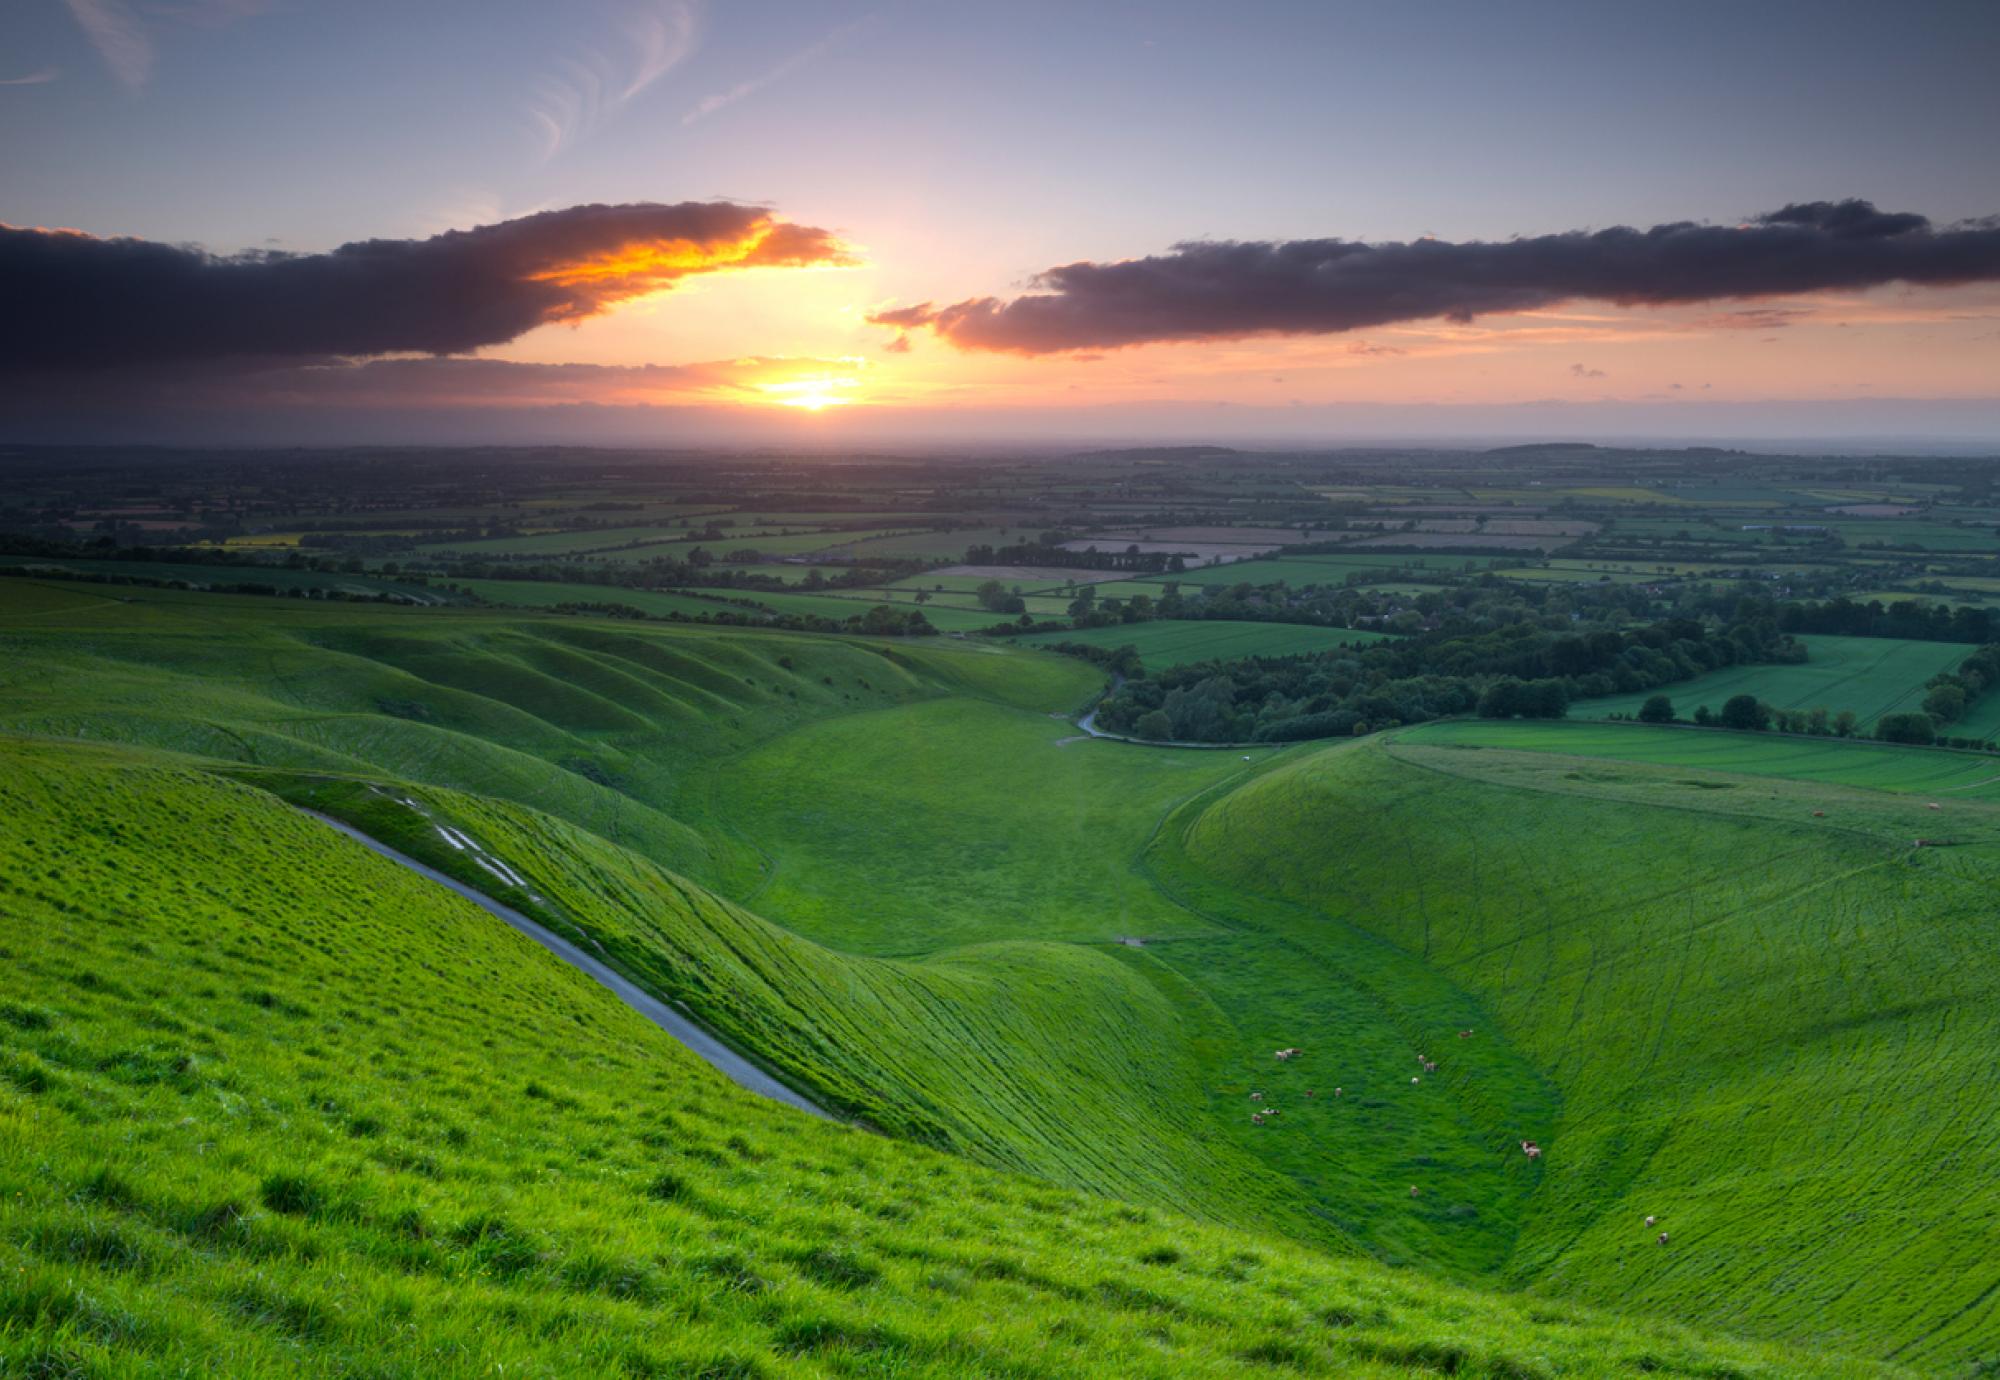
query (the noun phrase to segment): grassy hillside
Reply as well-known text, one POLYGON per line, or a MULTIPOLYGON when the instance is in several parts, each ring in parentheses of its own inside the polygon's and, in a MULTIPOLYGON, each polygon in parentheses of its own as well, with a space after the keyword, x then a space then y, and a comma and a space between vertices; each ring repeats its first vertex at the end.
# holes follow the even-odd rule
MULTIPOLYGON (((23 796, 21 852, 59 840, 54 868, 18 866, 47 908, 108 906, 126 927, 172 922, 189 945, 204 930, 180 912, 262 883, 301 924, 347 905, 344 841, 308 830, 260 787, 342 817, 569 933, 812 1095, 887 1133, 1035 1175, 1043 1195, 1077 1187, 1230 1229, 1426 1267, 1422 1280, 1534 1287, 1551 1316, 1582 1300, 1945 1370, 2000 1345, 1989 1191, 1993 983, 1980 973, 1995 813, 1976 777, 1939 812, 1917 799, 1778 779, 1799 764, 1772 757, 1766 779, 1548 755, 1564 741, 1673 753, 1812 749, 1827 774, 1924 786, 1980 758, 1846 743, 1603 725, 1442 724, 1356 745, 1222 753, 1149 749, 1080 738, 1063 716, 1099 685, 1091 667, 1012 646, 842 639, 452 610, 382 610, 33 585, 0 594, 0 729, 50 736, 0 753, 45 784, 23 796), (208 870, 241 850, 243 876, 176 875, 173 905, 105 882, 94 861, 156 848, 208 870), (85 788, 91 742, 135 743, 151 757, 100 757, 85 788), (1668 1249, 1635 1227, 1649 1211, 1670 1217, 1668 1249), (226 827, 172 798, 215 800, 226 827), (1464 750, 1514 740, 1544 751, 1464 750)), ((354 1033, 428 1056, 440 1040, 501 1076, 558 1061, 539 1088, 571 1095, 558 1055, 521 1055, 524 1040, 585 1051, 572 1021, 498 1004, 505 1043, 455 1004, 445 1025, 354 1033)), ((374 916, 439 984, 495 970, 463 930, 393 888, 374 916)), ((273 960, 265 987, 344 984, 355 936, 273 960)), ((1617 1373, 1631 1356, 1559 1352, 1539 1340, 1493 1373, 1617 1373)), ((835 1373, 952 1373, 937 1350, 799 1360, 835 1373)), ((1316 1339, 1263 1360, 1365 1375, 1362 1355, 1316 1339)), ((189 951, 146 934, 146 983, 153 992, 189 951)), ((1146 1358, 1163 1375, 1248 1363, 1182 1350, 1146 1358)), ((765 1213, 790 1190, 760 1179, 724 1215, 765 1213)), ((537 1170, 587 1176, 595 1161, 539 1143, 537 1170)), ((936 1313, 921 1303, 867 1312, 872 1327, 936 1313)), ((1021 1269, 1045 1269, 1039 1226, 1021 1238, 1021 1269)), ((629 1067, 596 1086, 641 1104, 629 1067)))
POLYGON ((1577 717, 1635 716, 1645 700, 1655 693, 1668 693, 1681 718, 1690 718, 1698 705, 1717 710, 1734 695, 1751 694, 1779 709, 1853 710, 1864 729, 1886 714, 1920 707, 1928 678, 1956 667, 1974 649, 1961 644, 1808 634, 1798 639, 1808 647, 1808 661, 1795 665, 1738 665, 1655 690, 1580 701, 1570 711, 1577 717))
POLYGON ((797 723, 838 713, 961 693, 1050 711, 1080 704, 1101 682, 1083 663, 931 639, 890 642, 465 611, 411 612, 145 590, 126 592, 0 581, 0 730, 138 743, 230 761, 369 775, 454 787, 543 809, 703 882, 751 884, 761 864, 707 818, 703 766, 797 723))
MULTIPOLYGON (((1486 1121, 1486 1156, 1536 1180, 1506 1271, 1517 1283, 1930 1366, 1962 1365, 1992 1350, 2000 1298, 1990 1264, 2000 1252, 2000 1192, 1986 1168, 2000 1150, 2000 1093, 1991 1076, 2000 1039, 2000 974, 1986 961, 2000 867, 2000 809, 1964 801, 1943 812, 1873 791, 1437 746, 1417 734, 1301 757, 1191 814, 1170 842, 1216 883, 1265 895, 1321 922, 1293 928, 1296 943, 1337 955, 1349 926, 1377 937, 1462 989, 1484 1009, 1466 1040, 1413 1004, 1401 1006, 1414 1044, 1442 1064, 1429 1092, 1486 1121), (1502 1043, 1553 1080, 1560 1111, 1545 1128, 1503 1118, 1482 1050, 1502 1043), (1640 1223, 1656 1213, 1674 1240, 1662 1251, 1640 1223), (1531 1165, 1517 1147, 1528 1136, 1547 1150, 1531 1165), (1956 847, 1911 849, 1917 836, 1950 839, 1956 847)), ((1398 1083, 1410 1061, 1342 1057, 1347 1080, 1398 1083)), ((1448 1164, 1426 1179, 1439 1194, 1458 1193, 1459 1170, 1448 1164)))
POLYGON ((1483 1295, 1039 1183, 801 1116, 740 1092, 602 991, 490 917, 251 788, 102 749, 9 741, 0 755, 0 886, 8 917, 0 996, 0 1373, 41 1376, 158 1374, 442 1376, 1223 1376, 1298 1372, 1385 1377, 1423 1374, 1865 1376, 1886 1370, 1722 1341, 1561 1305, 1483 1295))
MULTIPOLYGON (((884 1132, 1062 1183, 1241 1223, 1298 1208, 1297 1201, 1206 1119, 1199 1069, 1188 1048, 1199 1032, 1166 993, 1103 951, 1070 944, 1002 942, 945 950, 924 962, 872 960, 813 943, 583 830, 521 807, 451 792, 255 772, 250 775, 295 802, 335 816, 538 919, 688 1011, 697 1021, 823 1104, 884 1132)), ((1349 1250, 1337 1231, 1294 1231, 1349 1250)))

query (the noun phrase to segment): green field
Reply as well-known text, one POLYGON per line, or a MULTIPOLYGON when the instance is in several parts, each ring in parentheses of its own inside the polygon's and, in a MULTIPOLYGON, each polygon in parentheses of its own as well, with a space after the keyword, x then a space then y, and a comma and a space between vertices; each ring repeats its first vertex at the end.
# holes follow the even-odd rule
POLYGON ((557 583, 559 582, 469 579, 453 582, 491 604, 527 608, 546 608, 561 604, 588 603, 625 605, 662 618, 676 612, 690 617, 711 616, 719 612, 741 611, 739 606, 724 601, 725 597, 740 597, 741 591, 719 590, 708 597, 667 591, 641 590, 612 585, 557 583))
MULTIPOLYGON (((868 639, 476 609, 405 609, 1 581, 0 881, 21 924, 1 938, 0 1374, 127 1372, 758 1375, 1784 1375, 1885 1373, 1842 1352, 1950 1375, 2000 1348, 1993 1280, 2000 1114, 1989 898, 2000 875, 2000 760, 1971 754, 1621 724, 1448 722, 1335 745, 1202 753, 1086 739, 1069 720, 1104 684, 1096 667, 1001 640, 868 639), (742 1095, 511 931, 289 809, 320 808, 541 917, 875 1136, 818 1123, 742 1095), (1674 1333, 1651 1316, 1767 1340, 1776 1350, 1674 1333), (443 828, 465 833, 522 880, 483 873, 443 828)), ((1170 641, 1202 632, 1369 634, 1214 621, 1091 630, 1170 641)))
MULTIPOLYGON (((749 600, 776 613, 826 618, 838 622, 864 613, 871 603, 885 602, 896 608, 918 608, 913 599, 874 600, 858 597, 858 590, 839 593, 807 593, 731 590, 729 596, 749 600)), ((977 609, 957 609, 942 607, 933 603, 921 606, 927 620, 944 632, 982 630, 1011 617, 977 609)))
POLYGON ((65 574, 101 577, 108 582, 131 580, 183 584, 197 588, 213 588, 241 584, 263 585, 282 590, 326 590, 361 599, 387 595, 414 604, 439 604, 452 602, 452 597, 442 590, 385 578, 351 573, 288 569, 277 565, 217 565, 197 563, 0 556, 0 567, 32 572, 27 578, 61 579, 65 574))
POLYGON ((1158 669, 1210 660, 1320 652, 1343 646, 1361 646, 1386 636, 1372 631, 1323 628, 1297 624, 1249 623, 1212 619, 1208 620, 1159 620, 1054 633, 1035 634, 1019 639, 1029 645, 1074 642, 1106 648, 1135 646, 1144 665, 1158 669))
POLYGON ((1397 732, 1398 741, 1434 746, 1494 747, 1700 769, 1977 801, 2000 802, 2000 760, 1984 753, 1908 747, 1834 738, 1645 725, 1562 722, 1539 724, 1462 720, 1435 723, 1397 732))
POLYGON ((1799 639, 1808 649, 1808 661, 1795 665, 1738 665, 1652 691, 1577 701, 1570 710, 1574 717, 1634 716, 1652 693, 1667 693, 1680 717, 1687 718, 1702 704, 1716 711, 1732 696, 1749 693, 1779 709, 1853 710, 1864 729, 1885 714, 1918 708, 1926 694, 1925 683, 1931 676, 1956 667, 1974 648, 1960 644, 1806 634, 1799 639))

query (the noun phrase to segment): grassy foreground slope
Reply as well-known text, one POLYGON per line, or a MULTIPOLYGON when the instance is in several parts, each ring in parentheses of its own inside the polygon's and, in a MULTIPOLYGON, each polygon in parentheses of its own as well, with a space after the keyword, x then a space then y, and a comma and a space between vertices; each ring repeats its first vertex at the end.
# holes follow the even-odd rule
POLYGON ((1193 815, 1170 842, 1213 878, 1321 915, 1327 944, 1351 926, 1380 937, 1478 997, 1491 1014, 1466 1041, 1437 1026, 1417 1037, 1441 1064, 1439 1097, 1482 1099, 1488 1080, 1470 1051, 1499 1038, 1550 1074, 1562 1100, 1541 1161, 1528 1166, 1516 1143, 1532 1130, 1494 1135, 1488 1153, 1540 1177, 1507 1269, 1518 1283, 1941 1369, 1992 1356, 2000 1339, 2000 1189, 1989 1170, 2000 1151, 2000 976, 1991 958, 2000 881, 2000 809, 1969 801, 1942 809, 1875 791, 1525 753, 1432 746, 1418 733, 1321 752, 1278 768, 1193 815), (1663 1250, 1641 1220, 1651 1213, 1672 1236, 1663 1250), (1912 848, 1919 836, 1956 846, 1912 848))
POLYGON ((1480 1294, 1044 1185, 802 1116, 741 1092, 605 993, 475 907, 379 858, 261 792, 205 772, 104 749, 13 741, 0 758, 0 1263, 0 1374, 83 1376, 173 1373, 257 1376, 1140 1376, 1336 1374, 1856 1376, 1887 1373, 1870 1366, 1722 1342, 1576 1308, 1480 1294))
MULTIPOLYGON (((685 1009, 703 1025, 821 1103, 881 1131, 1073 1186, 1234 1222, 1298 1216, 1297 1201, 1204 1118, 1200 1068, 1190 1052, 1203 1033, 1165 992, 1101 950, 1072 944, 1004 942, 948 949, 922 962, 861 957, 813 943, 583 830, 523 807, 432 788, 385 789, 353 782, 255 772, 288 799, 336 817, 529 915, 685 1009), (445 843, 444 827, 478 851, 445 843)), ((1309 1220, 1299 1234, 1345 1250, 1349 1244, 1309 1220)))

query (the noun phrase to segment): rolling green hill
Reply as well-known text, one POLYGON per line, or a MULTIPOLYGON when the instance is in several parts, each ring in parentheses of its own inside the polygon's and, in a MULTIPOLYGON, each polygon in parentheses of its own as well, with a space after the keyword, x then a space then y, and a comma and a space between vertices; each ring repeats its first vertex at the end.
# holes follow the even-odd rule
POLYGON ((1574 1308, 1483 1295, 1023 1179, 793 1113, 739 1091, 597 987, 483 913, 258 792, 200 771, 99 749, 10 742, 0 756, 0 888, 8 913, 0 1001, 0 1372, 11 1375, 462 1376, 1221 1376, 1297 1371, 1388 1377, 1420 1374, 1858 1376, 1887 1373, 1858 1363, 1809 1360, 1574 1308))
POLYGON ((631 624, 495 611, 370 608, 0 583, 0 837, 19 943, 9 931, 1 1116, 27 1174, 0 1237, 20 1260, 0 1337, 20 1357, 142 1348, 163 1367, 281 1371, 285 1354, 334 1373, 383 1348, 382 1373, 468 1373, 523 1356, 529 1373, 1192 1374, 1281 1369, 1348 1374, 1860 1374, 1838 1352, 1950 1374, 2000 1349, 1993 1274, 1993 989, 1983 955, 2000 813, 1968 789, 1947 807, 1834 779, 1938 790, 1935 765, 1980 758, 1819 740, 1821 783, 1680 763, 1705 743, 1791 748, 1801 741, 1611 725, 1441 724, 1348 745, 1228 752, 1153 749, 1081 738, 1065 718, 1100 686, 1090 666, 1023 648, 631 624), (671 1001, 795 1086, 887 1138, 822 1127, 748 1099, 501 926, 287 808, 280 799, 331 813, 535 916, 671 1001), (251 1303, 232 1303, 236 1256, 174 1224, 204 1194, 277 1238, 251 1303), (1584 1310, 1610 1307, 1773 1340, 1783 1351, 1693 1342, 1584 1310), (1334 1288, 1391 1290, 1394 1343, 1334 1288), (1667 753, 1660 767, 1603 760, 1589 738, 1667 753), (442 1125, 474 1138, 476 1164, 431 1143, 442 1125), (1111 1279, 1164 1299, 1127 1317, 1111 1279), (1232 1252, 1284 1265, 1269 1291, 1232 1252), (147 1263, 102 1266, 101 1233, 147 1263))
MULTIPOLYGON (((1965 801, 1941 816, 1917 802, 1869 791, 1506 752, 1431 746, 1418 734, 1303 757, 1183 818, 1169 842, 1208 877, 1291 908, 1297 944, 1337 955, 1344 927, 1376 937, 1462 989, 1488 1013, 1463 1040, 1384 990, 1417 1046, 1442 1060, 1433 1092, 1486 1123, 1489 1153, 1538 1180, 1504 1272, 1515 1283, 1934 1366, 1961 1364, 1992 1344, 2000 1194, 1986 1168, 2000 1146, 2000 1092, 1986 1075, 2000 1046, 2000 977, 1986 961, 2000 861, 2000 808, 1965 801), (1548 1075, 1561 1101, 1547 1127, 1499 1118, 1477 1050, 1501 1042, 1548 1075), (1673 1234, 1675 1249, 1660 1252, 1637 1223, 1654 1213, 1673 1234), (1531 1166, 1517 1147, 1528 1136, 1547 1149, 1531 1166), (1912 849, 1916 836, 1949 839, 1955 847, 1912 849)), ((1405 1068, 1342 1060, 1348 1081, 1398 1079, 1405 1068)))

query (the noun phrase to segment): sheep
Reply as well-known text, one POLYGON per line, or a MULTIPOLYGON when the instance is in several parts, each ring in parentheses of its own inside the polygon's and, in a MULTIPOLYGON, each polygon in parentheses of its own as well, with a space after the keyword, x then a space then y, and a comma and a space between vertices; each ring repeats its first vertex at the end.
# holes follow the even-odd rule
POLYGON ((1657 1239, 1659 1245, 1666 1246, 1669 1241, 1669 1234, 1666 1232, 1661 1232, 1657 1239))
POLYGON ((1657 1219, 1656 1215, 1648 1214, 1644 1219, 1644 1225, 1650 1228, 1656 1225, 1657 1219))
POLYGON ((1343 1095, 1343 1089, 1337 1086, 1333 1091, 1334 1097, 1339 1097, 1343 1095))
POLYGON ((1410 1196, 1414 1199, 1420 1195, 1420 1190, 1418 1186, 1412 1185, 1410 1188, 1410 1196))
POLYGON ((1251 1119, 1254 1124, 1259 1125, 1264 1124, 1264 1117, 1262 1113, 1251 1113, 1251 1119))
POLYGON ((1264 1094, 1260 1091, 1254 1091, 1249 1095, 1252 1100, 1263 1100, 1264 1094))
POLYGON ((1414 1085, 1420 1083, 1420 1077, 1416 1076, 1412 1076, 1410 1081, 1414 1085))
POLYGON ((1540 1159, 1542 1152, 1538 1146, 1536 1147, 1530 1147, 1526 1152, 1526 1156, 1530 1159, 1540 1159))
POLYGON ((1941 805, 1935 802, 1931 802, 1927 804, 1926 808, 1934 811, 1941 810, 1941 805))
POLYGON ((1816 810, 1812 812, 1814 818, 1825 818, 1825 812, 1821 810, 1816 810))
POLYGON ((1470 1029, 1458 1031, 1458 1038, 1463 1039, 1471 1038, 1474 1032, 1470 1029))

